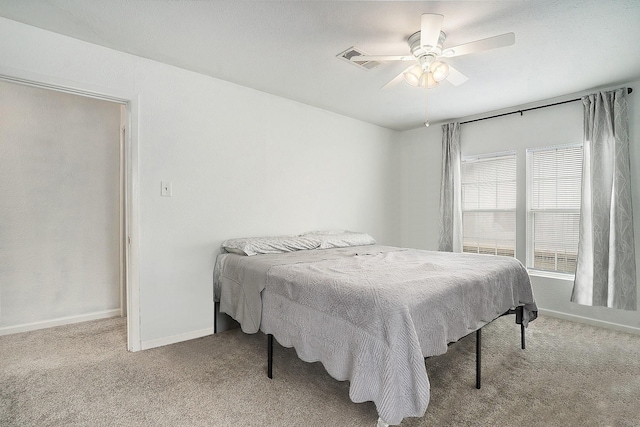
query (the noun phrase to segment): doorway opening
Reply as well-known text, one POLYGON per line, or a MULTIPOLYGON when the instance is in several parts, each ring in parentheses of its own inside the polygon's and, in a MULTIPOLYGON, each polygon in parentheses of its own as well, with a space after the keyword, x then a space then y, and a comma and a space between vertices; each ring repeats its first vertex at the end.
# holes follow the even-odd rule
POLYGON ((0 177, 7 187, 0 205, 3 219, 0 230, 4 243, 0 249, 3 264, 0 270, 0 335, 44 328, 89 320, 119 316, 127 317, 127 349, 134 351, 139 349, 138 311, 130 297, 132 293, 131 219, 135 201, 132 192, 135 168, 132 159, 131 117, 132 99, 117 98, 40 82, 27 81, 14 77, 0 76, 0 164, 0 177))

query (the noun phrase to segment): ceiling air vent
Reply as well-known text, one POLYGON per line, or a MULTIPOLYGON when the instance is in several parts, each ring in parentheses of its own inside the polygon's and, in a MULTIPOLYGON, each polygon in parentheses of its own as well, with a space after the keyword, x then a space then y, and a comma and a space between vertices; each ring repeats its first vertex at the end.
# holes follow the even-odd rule
POLYGON ((370 70, 382 64, 380 61, 367 60, 360 61, 356 60, 351 60, 351 58, 359 56, 368 55, 363 52, 351 46, 350 48, 338 54, 337 57, 346 61, 358 67, 366 70, 370 70))

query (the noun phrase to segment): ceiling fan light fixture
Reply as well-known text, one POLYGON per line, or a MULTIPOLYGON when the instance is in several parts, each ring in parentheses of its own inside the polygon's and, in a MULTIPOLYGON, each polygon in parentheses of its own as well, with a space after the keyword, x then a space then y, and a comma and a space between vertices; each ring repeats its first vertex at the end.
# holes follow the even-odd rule
POLYGON ((444 80, 448 77, 449 73, 449 65, 443 62, 437 61, 431 64, 430 69, 433 78, 436 82, 440 82, 444 80))
POLYGON ((434 78, 432 73, 430 72, 426 72, 428 73, 422 73, 419 79, 419 85, 420 87, 429 89, 437 87, 439 83, 434 78))
POLYGON ((423 88, 427 87, 428 85, 428 78, 429 74, 427 73, 422 73, 420 76, 419 82, 419 86, 423 88))
POLYGON ((410 85, 416 87, 420 85, 422 71, 421 71, 420 67, 416 66, 410 68, 403 73, 404 80, 410 85))

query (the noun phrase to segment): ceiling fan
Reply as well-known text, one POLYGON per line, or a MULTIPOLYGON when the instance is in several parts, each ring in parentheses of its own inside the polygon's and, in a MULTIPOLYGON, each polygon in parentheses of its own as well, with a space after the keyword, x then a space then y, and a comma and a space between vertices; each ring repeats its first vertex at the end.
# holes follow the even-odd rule
POLYGON ((421 29, 410 36, 407 41, 412 55, 360 55, 351 57, 350 60, 354 62, 371 61, 413 61, 418 62, 406 69, 385 85, 383 89, 391 86, 403 79, 410 85, 427 89, 437 86, 442 81, 446 80, 456 86, 460 85, 467 81, 468 77, 441 59, 454 57, 512 45, 515 43, 515 36, 512 32, 463 44, 445 49, 443 46, 447 35, 441 31, 444 15, 426 13, 421 15, 421 29))

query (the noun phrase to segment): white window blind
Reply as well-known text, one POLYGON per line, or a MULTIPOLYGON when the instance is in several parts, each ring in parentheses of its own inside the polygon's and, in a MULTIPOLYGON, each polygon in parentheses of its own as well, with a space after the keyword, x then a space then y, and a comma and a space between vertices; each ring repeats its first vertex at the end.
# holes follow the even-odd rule
POLYGON ((538 270, 570 274, 575 273, 577 255, 580 212, 583 145, 567 145, 538 149, 527 150, 528 171, 527 254, 527 267, 538 270))
POLYGON ((509 152, 475 158, 464 159, 461 166, 462 184, 463 238, 463 252, 515 256, 516 226, 516 153, 509 152))

